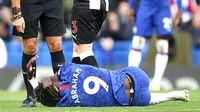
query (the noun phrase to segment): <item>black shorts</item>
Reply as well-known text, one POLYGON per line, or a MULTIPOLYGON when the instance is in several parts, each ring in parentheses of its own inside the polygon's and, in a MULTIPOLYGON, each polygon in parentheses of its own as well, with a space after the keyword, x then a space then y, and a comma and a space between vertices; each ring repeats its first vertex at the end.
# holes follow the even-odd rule
POLYGON ((96 36, 100 29, 106 17, 107 13, 105 10, 95 10, 87 9, 73 8, 71 20, 71 28, 73 39, 76 44, 87 44, 91 43, 95 40, 96 36))
POLYGON ((21 8, 22 14, 24 18, 25 22, 25 32, 23 33, 17 32, 15 26, 13 29, 13 35, 20 36, 21 36, 24 38, 30 38, 37 37, 38 35, 38 29, 39 23, 40 23, 43 35, 46 37, 47 36, 61 36, 65 33, 64 18, 63 0, 21 0, 21 8))

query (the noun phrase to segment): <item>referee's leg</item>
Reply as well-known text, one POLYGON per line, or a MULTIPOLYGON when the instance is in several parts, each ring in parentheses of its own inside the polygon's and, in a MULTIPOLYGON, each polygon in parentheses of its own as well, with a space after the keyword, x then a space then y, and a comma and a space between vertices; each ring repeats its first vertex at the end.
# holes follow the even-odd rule
POLYGON ((56 73, 59 69, 65 62, 65 59, 62 48, 62 36, 48 36, 46 40, 48 45, 49 51, 50 49, 50 52, 52 63, 53 72, 56 73))
MULTIPOLYGON (((24 100, 22 105, 20 106, 23 107, 34 107, 36 106, 35 95, 34 90, 29 81, 28 80, 27 75, 26 66, 30 59, 36 55, 37 45, 37 39, 36 37, 34 38, 23 38, 23 49, 22 64, 22 72, 24 80, 25 85, 27 92, 27 98, 24 100)), ((33 67, 37 68, 36 67, 36 62, 34 62, 33 67)))
MULTIPOLYGON (((19 36, 23 37, 23 46, 22 65, 22 72, 26 89, 27 91, 27 97, 23 102, 21 106, 22 107, 34 107, 36 106, 36 102, 34 90, 30 83, 29 82, 27 76, 26 66, 30 59, 36 55, 37 45, 38 27, 38 19, 41 15, 43 13, 43 9, 42 5, 43 5, 42 1, 34 0, 21 0, 21 4, 24 4, 22 5, 21 6, 21 11, 25 21, 25 28, 24 33, 21 33, 17 31, 15 27, 13 29, 13 35, 19 36)), ((36 68, 36 63, 35 62, 32 66, 36 68)))
POLYGON ((40 22, 43 33, 46 38, 47 43, 49 48, 52 62, 52 65, 54 73, 56 73, 59 69, 65 62, 65 59, 62 48, 62 36, 64 35, 65 31, 64 20, 64 16, 63 1, 61 0, 48 0, 48 2, 44 5, 46 5, 44 13, 42 14, 40 18, 40 22))

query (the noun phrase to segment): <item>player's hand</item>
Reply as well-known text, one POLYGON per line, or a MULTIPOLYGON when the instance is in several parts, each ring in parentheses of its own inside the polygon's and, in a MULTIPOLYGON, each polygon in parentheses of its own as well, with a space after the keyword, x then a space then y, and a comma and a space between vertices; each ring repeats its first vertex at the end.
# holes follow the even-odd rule
POLYGON ((16 27, 17 31, 17 32, 21 32, 24 33, 25 26, 25 22, 23 17, 20 18, 13 21, 13 25, 16 27))
POLYGON ((42 80, 43 88, 48 91, 48 94, 49 92, 52 96, 56 97, 59 97, 59 90, 57 86, 56 87, 56 83, 52 82, 51 78, 47 77, 49 78, 43 78, 42 80))
POLYGON ((134 9, 130 8, 129 11, 129 23, 133 24, 135 20, 135 14, 134 9))
POLYGON ((31 66, 33 65, 33 63, 40 57, 36 55, 35 56, 30 59, 32 60, 29 60, 29 61, 26 67, 27 67, 26 70, 27 70, 28 78, 30 81, 34 76, 35 78, 36 72, 36 68, 31 66))

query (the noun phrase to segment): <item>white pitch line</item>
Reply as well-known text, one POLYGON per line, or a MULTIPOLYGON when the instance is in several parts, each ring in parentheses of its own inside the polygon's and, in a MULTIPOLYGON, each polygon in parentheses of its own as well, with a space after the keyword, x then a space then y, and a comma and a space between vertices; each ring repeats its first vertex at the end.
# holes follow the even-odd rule
MULTIPOLYGON (((14 92, 15 91, 19 91, 22 87, 24 83, 23 76, 22 75, 22 71, 20 71, 13 80, 9 86, 7 90, 10 91, 14 92)), ((52 68, 50 67, 43 67, 39 66, 41 67, 37 67, 37 71, 36 75, 37 73, 36 79, 39 81, 41 77, 52 76, 53 74, 52 68)))
POLYGON ((11 83, 8 88, 8 91, 16 91, 20 90, 20 89, 22 86, 24 81, 23 80, 22 75, 22 71, 20 71, 16 76, 11 83))

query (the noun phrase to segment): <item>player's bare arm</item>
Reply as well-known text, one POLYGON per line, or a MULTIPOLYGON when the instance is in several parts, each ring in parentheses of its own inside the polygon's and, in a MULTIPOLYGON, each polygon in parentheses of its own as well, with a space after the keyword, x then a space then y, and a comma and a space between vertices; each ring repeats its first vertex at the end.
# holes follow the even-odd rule
MULTIPOLYGON (((57 84, 58 86, 59 81, 57 77, 57 75, 55 75, 53 76, 44 78, 41 80, 43 85, 43 88, 47 90, 51 95, 55 97, 59 97, 59 90, 57 84)), ((27 67, 28 79, 30 80, 35 77, 35 68, 32 66, 35 61, 40 57, 36 55, 37 56, 35 56, 28 62, 27 67)))
POLYGON ((13 17, 11 18, 13 22, 13 24, 16 28, 18 32, 20 32, 24 33, 25 26, 25 22, 21 12, 20 1, 21 0, 12 0, 12 9, 13 17))
POLYGON ((178 10, 178 12, 177 12, 173 21, 173 26, 176 27, 180 26, 181 22, 182 10, 182 0, 177 0, 178 10))
POLYGON ((179 8, 175 18, 173 21, 173 26, 176 27, 180 26, 181 22, 181 20, 182 10, 179 8))
POLYGON ((129 0, 129 21, 132 25, 134 23, 135 17, 135 8, 134 10, 135 6, 134 8, 135 4, 135 0, 129 0))
POLYGON ((135 18, 134 14, 135 16, 135 12, 133 8, 129 8, 129 21, 132 25, 134 22, 135 18))

